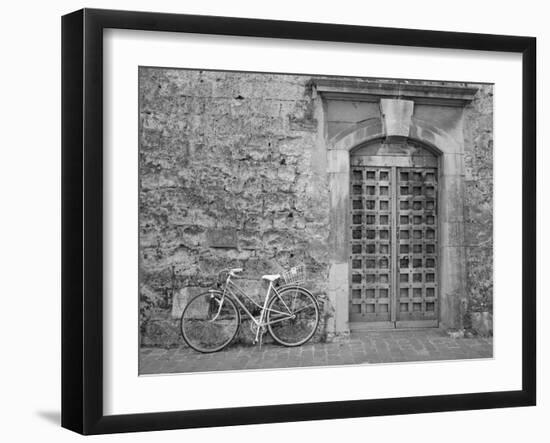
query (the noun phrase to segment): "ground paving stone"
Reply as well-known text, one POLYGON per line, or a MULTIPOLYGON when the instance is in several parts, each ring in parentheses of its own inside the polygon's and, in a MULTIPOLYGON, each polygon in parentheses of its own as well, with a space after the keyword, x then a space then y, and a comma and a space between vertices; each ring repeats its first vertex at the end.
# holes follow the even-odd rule
POLYGON ((310 343, 294 348, 285 348, 275 344, 264 344, 263 347, 235 345, 213 354, 202 354, 184 346, 173 349, 152 348, 144 347, 140 349, 140 374, 154 374, 232 370, 341 365, 354 364, 370 364, 441 360, 492 358, 492 338, 451 338, 441 329, 427 329, 423 330, 408 330, 352 333, 350 338, 330 343, 310 343))

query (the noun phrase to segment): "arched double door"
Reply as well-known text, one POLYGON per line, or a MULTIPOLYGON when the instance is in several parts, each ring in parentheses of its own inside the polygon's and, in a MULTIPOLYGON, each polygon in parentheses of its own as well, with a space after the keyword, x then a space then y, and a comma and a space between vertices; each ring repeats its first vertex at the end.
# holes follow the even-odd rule
POLYGON ((438 279, 438 157, 425 147, 412 141, 393 143, 377 141, 353 150, 350 159, 350 230, 349 237, 350 277, 349 308, 351 329, 365 329, 437 326, 439 308, 438 279))

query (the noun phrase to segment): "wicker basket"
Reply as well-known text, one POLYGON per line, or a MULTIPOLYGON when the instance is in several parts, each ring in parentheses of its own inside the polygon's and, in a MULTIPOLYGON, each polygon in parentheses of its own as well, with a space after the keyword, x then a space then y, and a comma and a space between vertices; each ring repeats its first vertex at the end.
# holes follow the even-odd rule
POLYGON ((282 277, 286 284, 295 284, 302 283, 306 281, 306 266, 302 264, 295 267, 290 268, 289 270, 282 273, 282 277))

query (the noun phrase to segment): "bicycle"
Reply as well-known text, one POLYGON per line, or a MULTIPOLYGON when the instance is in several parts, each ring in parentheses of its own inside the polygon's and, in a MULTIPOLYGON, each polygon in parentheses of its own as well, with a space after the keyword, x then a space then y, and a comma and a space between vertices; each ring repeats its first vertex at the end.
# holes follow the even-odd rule
POLYGON ((184 340, 194 350, 204 353, 217 352, 228 346, 237 334, 241 323, 241 314, 239 308, 252 320, 251 327, 256 329, 253 344, 262 343, 262 338, 267 329, 275 341, 281 345, 290 347, 299 346, 310 340, 314 335, 319 323, 319 308, 316 300, 310 292, 299 284, 305 281, 305 265, 300 265, 280 274, 262 276, 269 284, 263 303, 259 303, 247 294, 233 279, 239 273, 243 272, 242 268, 224 269, 218 273, 218 281, 222 281, 221 276, 226 273, 225 283, 221 284, 223 290, 213 289, 195 296, 187 304, 180 319, 180 329, 184 340), (242 300, 247 300, 260 310, 258 318, 254 316, 242 300), (281 286, 276 286, 281 279, 285 283, 281 286))

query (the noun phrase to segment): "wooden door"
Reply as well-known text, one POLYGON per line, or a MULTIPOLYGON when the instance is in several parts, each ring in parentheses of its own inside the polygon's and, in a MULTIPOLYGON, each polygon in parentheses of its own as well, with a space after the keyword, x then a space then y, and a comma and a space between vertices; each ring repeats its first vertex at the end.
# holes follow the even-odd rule
POLYGON ((351 157, 350 186, 350 284, 349 307, 351 329, 366 329, 438 326, 437 194, 437 157, 422 147, 410 144, 391 145, 380 144, 357 150, 351 157))

